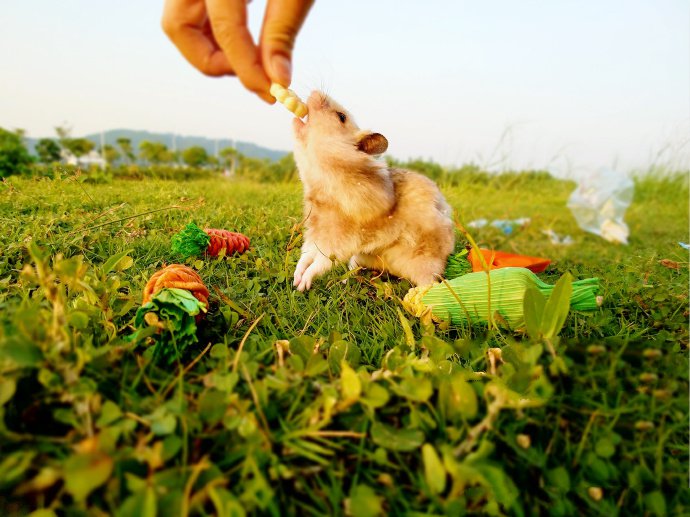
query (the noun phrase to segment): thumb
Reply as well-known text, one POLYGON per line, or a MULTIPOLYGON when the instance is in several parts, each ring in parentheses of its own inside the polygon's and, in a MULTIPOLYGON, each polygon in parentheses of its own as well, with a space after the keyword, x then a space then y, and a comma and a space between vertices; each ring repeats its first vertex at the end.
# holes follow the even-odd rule
POLYGON ((292 53, 296 37, 312 5, 315 0, 268 0, 260 40, 260 50, 264 69, 270 80, 286 87, 290 85, 292 73, 292 53))

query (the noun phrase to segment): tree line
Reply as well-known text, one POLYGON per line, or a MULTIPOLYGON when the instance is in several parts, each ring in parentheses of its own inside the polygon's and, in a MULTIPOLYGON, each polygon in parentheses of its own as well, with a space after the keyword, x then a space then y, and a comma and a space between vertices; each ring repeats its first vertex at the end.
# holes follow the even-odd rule
POLYGON ((164 142, 144 140, 135 149, 130 138, 117 138, 115 145, 105 144, 102 148, 89 139, 72 137, 69 128, 59 126, 55 128, 56 138, 40 138, 34 146, 36 155, 32 156, 26 145, 24 132, 20 130, 11 131, 0 128, 0 178, 15 174, 24 175, 39 172, 50 172, 51 168, 65 164, 71 156, 78 161, 95 150, 104 159, 106 168, 117 176, 137 179, 147 176, 189 178, 191 170, 227 173, 260 181, 288 181, 296 177, 295 165, 291 153, 277 161, 248 157, 231 147, 220 149, 217 156, 209 154, 203 146, 192 146, 178 151, 169 149, 164 142))
MULTIPOLYGON (((116 145, 105 144, 102 148, 89 139, 71 137, 69 128, 59 126, 55 128, 57 138, 42 138, 37 141, 35 148, 38 163, 49 164, 59 162, 71 155, 79 159, 95 150, 109 164, 125 163, 132 164, 138 161, 146 165, 181 164, 191 167, 198 167, 219 165, 228 166, 235 164, 239 153, 233 148, 226 148, 221 150, 218 157, 210 155, 203 146, 194 146, 178 151, 171 150, 162 142, 143 140, 138 147, 138 152, 133 148, 131 139, 124 137, 116 139, 116 145)), ((0 128, 3 144, 2 149, 13 147, 17 148, 26 147, 23 141, 25 133, 21 130, 9 131, 0 128)))

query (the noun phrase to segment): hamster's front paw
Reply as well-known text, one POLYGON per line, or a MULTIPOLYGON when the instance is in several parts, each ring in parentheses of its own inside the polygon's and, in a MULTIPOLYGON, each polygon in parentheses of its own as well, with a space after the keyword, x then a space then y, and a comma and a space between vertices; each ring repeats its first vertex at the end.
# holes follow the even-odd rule
MULTIPOLYGON (((312 263, 309 265, 301 276, 300 280, 297 285, 297 289, 301 292, 303 292, 310 289, 313 279, 328 271, 332 267, 332 263, 330 259, 321 254, 317 254, 314 258, 312 263)), ((297 276, 297 271, 295 273, 297 276)))
POLYGON ((299 260, 294 273, 293 278, 293 285, 297 286, 301 284, 303 275, 306 270, 314 261, 315 253, 313 250, 305 250, 303 247, 302 253, 299 260))

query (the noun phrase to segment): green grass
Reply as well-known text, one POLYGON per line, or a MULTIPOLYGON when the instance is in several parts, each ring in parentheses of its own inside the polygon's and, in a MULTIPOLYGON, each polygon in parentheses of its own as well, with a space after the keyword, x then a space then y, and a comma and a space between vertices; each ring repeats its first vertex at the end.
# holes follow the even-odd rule
POLYGON ((539 175, 509 175, 493 178, 471 175, 443 191, 461 220, 531 217, 532 223, 508 236, 490 227, 472 233, 480 245, 554 259, 543 279, 553 284, 566 271, 576 278, 600 277, 604 305, 594 313, 570 313, 557 343, 555 359, 542 341, 508 329, 437 328, 403 315, 400 300, 411 286, 405 281, 337 267, 306 294, 295 292, 291 279, 301 243, 301 189, 299 184, 257 184, 215 180, 79 183, 73 178, 34 180, 11 179, 0 185, 0 513, 22 515, 41 507, 63 514, 220 514, 426 514, 494 513, 551 515, 594 514, 688 514, 688 254, 677 243, 688 240, 688 185, 685 176, 637 179, 635 200, 625 216, 632 232, 629 246, 614 245, 580 231, 565 205, 573 184, 539 175), (246 255, 224 259, 188 260, 212 291, 209 315, 200 326, 198 347, 171 366, 152 361, 147 338, 127 341, 146 280, 163 265, 179 261, 170 251, 170 237, 189 222, 246 233, 253 247, 246 255), (546 228, 574 237, 573 246, 553 246, 542 232, 546 228), (501 346, 504 361, 492 372, 486 351, 501 346), (125 251, 127 258, 105 267, 110 258, 125 251), (678 262, 678 270, 662 266, 661 259, 678 262))

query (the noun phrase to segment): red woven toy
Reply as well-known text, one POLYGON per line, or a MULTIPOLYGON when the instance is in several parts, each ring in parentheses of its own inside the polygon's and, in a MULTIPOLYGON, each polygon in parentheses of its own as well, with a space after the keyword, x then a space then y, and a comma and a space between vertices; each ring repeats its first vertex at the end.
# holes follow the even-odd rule
POLYGON ((244 253, 249 247, 250 243, 249 239, 243 234, 220 229, 205 228, 204 232, 210 236, 210 241, 206 250, 209 255, 215 257, 225 248, 226 255, 231 255, 236 252, 240 254, 244 253))
POLYGON ((189 223, 183 230, 172 237, 172 251, 185 257, 185 258, 205 253, 213 257, 217 256, 224 250, 226 256, 230 256, 236 253, 241 254, 245 252, 249 247, 250 243, 249 239, 243 234, 220 229, 207 228, 203 230, 194 223, 189 223))

